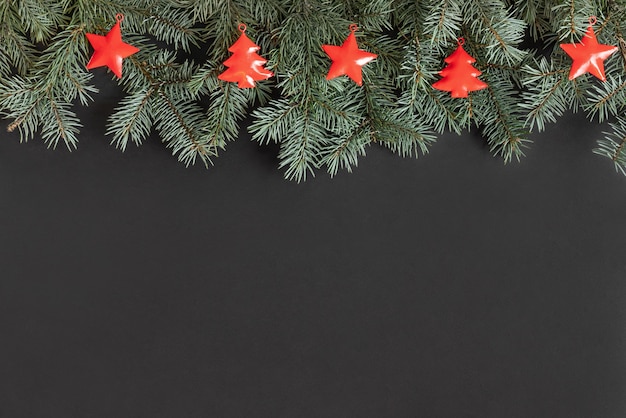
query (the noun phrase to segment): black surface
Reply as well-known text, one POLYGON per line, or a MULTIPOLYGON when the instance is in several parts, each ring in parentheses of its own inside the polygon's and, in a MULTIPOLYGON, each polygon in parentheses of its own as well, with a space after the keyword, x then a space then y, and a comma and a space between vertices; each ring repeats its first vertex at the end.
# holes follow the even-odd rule
POLYGON ((480 138, 473 135, 443 137, 423 159, 402 159, 374 146, 353 175, 342 174, 332 181, 323 174, 301 186, 282 180, 273 149, 260 147, 244 135, 216 160, 214 169, 184 168, 156 140, 122 154, 108 145, 103 121, 118 93, 101 94, 83 117, 86 125, 78 152, 50 151, 38 140, 20 145, 16 135, 2 134, 0 145, 0 414, 1 418, 136 417, 565 417, 623 418, 626 414, 626 178, 615 173, 610 162, 591 153, 599 128, 571 115, 539 136, 522 163, 505 166, 489 154, 480 138))

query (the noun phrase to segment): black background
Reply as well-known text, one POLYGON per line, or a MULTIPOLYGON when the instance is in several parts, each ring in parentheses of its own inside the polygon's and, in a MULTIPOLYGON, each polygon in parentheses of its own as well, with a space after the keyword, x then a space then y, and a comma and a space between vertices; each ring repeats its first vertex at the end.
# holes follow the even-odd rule
POLYGON ((479 134, 444 135, 427 156, 417 160, 400 158, 373 146, 354 174, 343 173, 331 180, 323 173, 302 185, 285 181, 277 167, 276 148, 256 145, 244 132, 209 169, 182 167, 156 138, 123 154, 108 145, 104 121, 121 94, 106 77, 97 83, 104 90, 81 116, 85 125, 78 152, 50 151, 39 140, 20 145, 18 135, 3 133, 0 147, 0 411, 1 418, 136 417, 581 417, 622 418, 626 415, 626 178, 616 174, 610 161, 590 153, 602 128, 571 114, 538 136, 522 162, 506 165, 489 153, 479 134))

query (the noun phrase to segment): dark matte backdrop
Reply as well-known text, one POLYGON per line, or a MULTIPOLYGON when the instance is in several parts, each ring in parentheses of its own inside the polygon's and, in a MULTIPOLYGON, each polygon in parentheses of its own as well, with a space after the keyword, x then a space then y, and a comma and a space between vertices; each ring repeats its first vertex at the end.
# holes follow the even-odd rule
POLYGON ((302 185, 286 182, 277 168, 276 149, 253 144, 245 133, 209 169, 182 167, 156 139, 122 154, 107 144, 104 119, 121 93, 107 77, 99 77, 97 102, 81 113, 85 125, 79 151, 48 150, 39 140, 20 145, 17 135, 0 135, 0 418, 372 417, 623 418, 626 412, 626 178, 616 174, 610 162, 591 153, 600 129, 579 116, 568 116, 536 139, 525 160, 508 166, 490 155, 479 135, 445 136, 420 160, 402 159, 373 146, 354 174, 342 174, 332 181, 324 173, 302 185))

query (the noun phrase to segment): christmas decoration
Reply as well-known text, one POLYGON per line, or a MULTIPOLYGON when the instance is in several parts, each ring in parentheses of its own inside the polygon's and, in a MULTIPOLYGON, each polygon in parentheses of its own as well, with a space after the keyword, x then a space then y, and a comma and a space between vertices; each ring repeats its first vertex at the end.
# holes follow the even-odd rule
POLYGON ((560 44, 560 47, 571 57, 573 61, 569 75, 569 79, 572 80, 586 73, 590 73, 602 81, 606 81, 604 66, 604 61, 618 50, 617 46, 606 45, 598 43, 593 27, 596 22, 596 17, 591 17, 590 23, 584 36, 580 43, 568 44, 560 44))
POLYGON ((356 41, 355 33, 358 29, 357 24, 353 24, 349 27, 351 32, 344 42, 341 46, 325 45, 322 46, 325 52, 333 61, 326 77, 329 80, 346 74, 350 78, 358 85, 362 86, 362 67, 376 58, 377 54, 370 53, 359 49, 356 41))
POLYGON ((300 182, 325 169, 331 176, 356 169, 360 158, 373 147, 384 147, 401 156, 423 156, 444 132, 461 133, 477 125, 490 151, 507 162, 523 158, 530 130, 542 130, 571 109, 585 111, 591 123, 610 121, 606 136, 598 138, 597 152, 626 174, 626 106, 623 60, 605 60, 626 34, 626 10, 622 1, 578 0, 562 8, 553 0, 434 0, 422 3, 411 0, 365 0, 309 2, 257 0, 149 1, 18 0, 0 3, 0 114, 7 119, 8 137, 26 141, 40 138, 50 149, 62 144, 72 150, 79 146, 82 113, 74 108, 99 100, 99 109, 110 107, 103 126, 113 145, 122 150, 157 136, 183 165, 200 163, 210 167, 214 159, 246 130, 258 144, 277 143, 279 166, 286 178, 300 182), (122 78, 122 61, 138 49, 121 41, 121 16, 107 35, 99 36, 102 24, 122 10, 134 32, 141 37, 141 59, 126 60, 122 78), (85 67, 107 66, 116 74, 123 97, 114 103, 109 95, 99 95, 93 79, 103 74, 85 67), (353 25, 343 45, 325 45, 357 18, 368 28, 357 40, 376 54, 359 49, 353 25), (568 44, 574 62, 564 58, 562 48, 550 48, 553 39, 565 39, 587 29, 579 44, 568 44), (243 18, 255 29, 255 44, 248 38, 242 25, 240 39, 233 44, 231 26, 243 18), (461 32, 470 46, 471 57, 460 45, 441 66, 442 53, 461 32), (270 76, 259 48, 272 63, 277 83, 258 83, 270 76), (603 16, 602 30, 584 27, 591 14, 603 16), (376 58, 368 83, 363 83, 362 68, 376 58), (325 79, 344 75, 356 83, 328 83, 325 79), (581 70, 595 75, 568 82, 568 74, 575 77, 581 70), (455 100, 485 86, 490 86, 466 100, 455 100), (451 94, 435 94, 436 87, 451 94), (90 61, 89 43, 95 48, 90 61), (224 60, 227 48, 233 55, 224 60))
POLYGON ((444 78, 433 84, 433 87, 439 90, 450 92, 452 98, 464 98, 468 97, 468 92, 480 90, 486 88, 488 85, 477 78, 483 74, 472 65, 476 60, 467 53, 463 48, 464 42, 464 38, 459 38, 457 48, 450 56, 445 59, 447 66, 438 73, 444 78))
POLYGON ((262 66, 268 61, 256 53, 261 48, 251 41, 245 34, 246 28, 246 24, 241 24, 239 28, 242 33, 239 38, 228 50, 234 54, 224 62, 224 65, 229 68, 218 76, 218 79, 229 82, 237 82, 239 88, 251 88, 255 87, 255 81, 267 79, 274 75, 262 66))
POLYGON ((120 13, 116 17, 117 22, 105 36, 89 33, 85 34, 94 50, 93 55, 87 65, 87 69, 92 69, 104 66, 107 66, 118 78, 122 78, 122 71, 123 59, 137 53, 139 49, 122 41, 120 25, 124 18, 120 13))

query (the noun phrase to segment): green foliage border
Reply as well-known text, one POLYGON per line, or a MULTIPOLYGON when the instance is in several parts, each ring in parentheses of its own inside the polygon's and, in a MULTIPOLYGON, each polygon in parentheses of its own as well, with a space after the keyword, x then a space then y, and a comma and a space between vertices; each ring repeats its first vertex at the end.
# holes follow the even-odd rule
POLYGON ((626 98, 626 42, 623 38, 626 22, 626 1, 592 0, 555 1, 447 0, 283 0, 155 0, 110 1, 106 0, 6 0, 0 6, 0 113, 9 120, 8 131, 18 131, 22 142, 39 136, 51 149, 62 143, 71 150, 77 147, 81 124, 73 107, 92 103, 98 91, 93 82, 93 73, 84 69, 91 53, 85 33, 106 33, 119 13, 124 14, 124 39, 142 50, 124 61, 124 78, 117 80, 125 95, 108 118, 107 131, 113 145, 124 151, 130 143, 140 145, 155 133, 182 163, 211 165, 213 158, 239 135, 241 120, 250 120, 247 130, 256 142, 279 144, 279 161, 286 178, 301 182, 323 168, 333 176, 340 170, 351 171, 372 144, 379 144, 402 156, 423 156, 441 132, 462 132, 474 126, 482 133, 494 155, 501 156, 505 162, 520 159, 529 143, 528 134, 558 120, 566 111, 584 111, 592 122, 611 122, 594 152, 614 161, 616 169, 626 175, 626 116, 622 113, 626 98), (246 22, 249 36, 258 44, 274 77, 249 90, 217 80, 230 45, 238 38, 240 22, 246 22), (579 42, 593 15, 597 18, 595 29, 599 42, 619 46, 619 52, 606 61, 607 82, 603 83, 588 75, 568 81, 570 60, 557 45, 563 42, 579 42), (455 47, 461 36, 489 88, 473 93, 466 99, 454 99, 432 87, 445 58, 455 47), (364 84, 361 88, 345 77, 325 80, 329 62, 320 45, 342 43, 352 22, 359 25, 358 40, 361 48, 378 54, 378 59, 364 67, 364 84))

